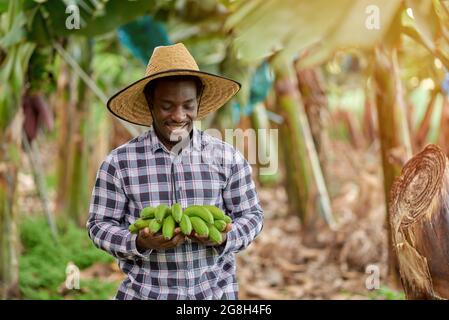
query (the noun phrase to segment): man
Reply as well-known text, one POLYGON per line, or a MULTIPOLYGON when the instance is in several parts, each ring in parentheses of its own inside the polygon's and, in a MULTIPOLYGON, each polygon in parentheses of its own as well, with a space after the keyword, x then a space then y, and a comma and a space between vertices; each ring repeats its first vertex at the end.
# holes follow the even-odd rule
POLYGON ((146 76, 114 95, 108 102, 108 109, 116 116, 130 122, 151 127, 148 131, 111 152, 100 166, 93 191, 87 228, 90 237, 96 246, 108 252, 118 259, 119 266, 127 276, 119 288, 116 299, 238 299, 235 258, 234 254, 246 248, 260 232, 263 226, 263 214, 251 175, 251 167, 239 152, 231 146, 195 128, 192 122, 218 109, 238 92, 240 85, 233 80, 199 71, 198 65, 182 43, 170 46, 162 46, 155 49, 148 65, 146 76), (179 202, 184 209, 193 204, 204 204, 215 205, 227 213, 234 220, 223 234, 223 242, 217 245, 195 234, 185 236, 177 229, 172 240, 166 240, 159 234, 151 234, 147 227, 136 235, 128 232, 128 226, 138 219, 141 210, 148 206, 154 207, 163 203, 170 206, 179 202))

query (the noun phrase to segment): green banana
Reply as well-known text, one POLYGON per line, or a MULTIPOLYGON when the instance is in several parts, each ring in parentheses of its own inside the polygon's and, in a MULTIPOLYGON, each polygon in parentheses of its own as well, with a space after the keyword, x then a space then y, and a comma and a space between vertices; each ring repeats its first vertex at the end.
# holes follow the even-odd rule
POLYGON ((141 218, 139 219, 137 219, 134 223, 135 227, 139 230, 144 228, 148 226, 148 220, 145 220, 141 218))
POLYGON ((140 213, 140 218, 145 219, 150 219, 155 217, 155 214, 156 208, 152 207, 145 207, 140 213))
POLYGON ((232 218, 229 216, 225 215, 225 216, 223 220, 227 223, 232 223, 232 218))
POLYGON ((213 224, 214 220, 212 213, 207 209, 204 207, 194 205, 196 206, 191 206, 185 209, 184 213, 190 217, 198 217, 205 221, 207 223, 213 224))
POLYGON ((195 216, 190 216, 192 217, 189 217, 193 228, 198 235, 201 236, 208 237, 209 235, 209 229, 204 221, 200 218, 195 216))
POLYGON ((225 217, 225 213, 219 208, 215 206, 211 205, 205 205, 204 207, 209 210, 212 214, 214 219, 217 220, 223 220, 225 217))
POLYGON ((161 204, 156 207, 155 215, 155 219, 159 222, 163 222, 164 218, 166 217, 169 212, 169 207, 165 204, 161 204))
POLYGON ((162 228, 162 233, 164 237, 167 240, 171 240, 169 239, 173 238, 175 225, 175 221, 173 217, 170 215, 168 215, 164 220, 162 228))
POLYGON ((159 222, 155 219, 150 219, 148 225, 149 229, 152 233, 156 233, 160 230, 162 226, 162 222, 159 222))
POLYGON ((209 239, 217 244, 223 243, 222 242, 222 235, 220 231, 213 225, 208 225, 209 231, 209 239))
POLYGON ((180 204, 179 203, 175 203, 172 207, 172 215, 174 219, 177 223, 180 223, 183 215, 182 208, 180 204))
POLYGON ((182 232, 186 235, 190 235, 192 231, 192 224, 190 219, 187 215, 183 214, 181 220, 181 221, 179 224, 182 232))
POLYGON ((132 233, 138 233, 139 229, 133 224, 131 224, 130 226, 129 224, 128 230, 132 233))
POLYGON ((214 222, 214 226, 221 232, 222 232, 226 229, 227 225, 227 223, 223 220, 215 220, 214 222))

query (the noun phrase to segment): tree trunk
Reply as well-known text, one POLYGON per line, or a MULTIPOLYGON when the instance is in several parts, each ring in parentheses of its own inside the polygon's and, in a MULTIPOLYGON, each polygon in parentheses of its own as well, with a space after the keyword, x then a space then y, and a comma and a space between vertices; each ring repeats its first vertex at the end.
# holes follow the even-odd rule
MULTIPOLYGON (((310 127, 304 109, 294 74, 293 65, 280 60, 279 65, 275 63, 275 87, 279 101, 278 106, 283 114, 286 123, 283 138, 290 142, 290 145, 284 146, 284 156, 288 166, 292 166, 293 172, 287 172, 287 179, 289 186, 292 190, 288 192, 289 196, 298 196, 302 197, 299 203, 300 207, 298 212, 305 227, 311 220, 317 218, 317 214, 308 214, 307 206, 310 189, 309 180, 306 163, 310 165, 314 186, 316 189, 316 208, 315 212, 320 212, 322 216, 331 229, 335 227, 335 222, 332 213, 330 201, 320 165, 319 160, 313 140, 310 127), (288 132, 291 137, 286 137, 288 132), (305 193, 300 189, 306 189, 305 193), (296 195, 291 193, 296 191, 296 195)), ((289 198, 290 201, 295 199, 289 198)))
POLYGON ((110 144, 111 142, 111 149, 114 149, 120 146, 128 141, 134 137, 130 134, 130 133, 120 122, 115 116, 107 115, 107 117, 112 117, 111 119, 112 125, 112 138, 110 144))
MULTIPOLYGON (((110 146, 112 127, 112 122, 107 109, 102 106, 98 110, 91 112, 88 127, 89 129, 87 134, 88 136, 88 151, 87 149, 88 159, 87 189, 90 193, 94 186, 96 178, 96 174, 101 163, 110 151, 111 150, 110 146), (101 115, 94 114, 99 112, 101 115)), ((123 129, 124 127, 120 123, 119 124, 123 129)))
POLYGON ((393 249, 392 242, 392 235, 388 218, 390 193, 395 177, 399 175, 402 162, 395 160, 402 155, 396 153, 401 152, 398 136, 398 132, 396 108, 395 78, 391 76, 393 69, 392 58, 391 53, 376 48, 375 57, 374 75, 375 93, 375 98, 377 110, 378 129, 380 137, 381 154, 384 182, 384 191, 387 211, 385 223, 388 235, 388 261, 389 277, 394 286, 399 283, 398 274, 397 258, 393 249))
POLYGON ((443 150, 448 157, 449 155, 449 97, 445 96, 443 96, 443 103, 440 120, 440 123, 438 139, 438 144, 443 150))
POLYGON ((407 115, 408 111, 407 106, 404 99, 403 86, 400 73, 400 68, 398 58, 397 50, 395 47, 392 51, 391 56, 392 65, 394 82, 395 102, 397 107, 399 128, 400 129, 401 145, 403 146, 405 159, 404 163, 411 158, 413 154, 412 147, 410 131, 409 123, 407 115))
POLYGON ((19 287, 19 267, 18 263, 19 243, 19 237, 17 227, 17 219, 16 194, 18 171, 20 163, 20 144, 23 118, 20 112, 5 132, 0 132, 0 225, 1 229, 0 240, 0 294, 3 299, 16 298, 20 296, 19 287))
POLYGON ((401 176, 396 180, 392 190, 390 221, 393 232, 393 243, 398 257, 401 279, 407 299, 449 299, 449 164, 448 159, 440 148, 434 145, 429 145, 421 152, 415 156, 404 166, 401 176))
POLYGON ((299 95, 297 85, 293 77, 289 73, 289 69, 277 68, 275 74, 276 107, 279 114, 284 117, 284 122, 280 129, 280 138, 286 172, 285 176, 288 199, 289 212, 297 214, 304 225, 308 219, 307 214, 309 205, 310 178, 308 169, 306 148, 303 141, 303 136, 301 132, 300 123, 298 119, 298 103, 299 95))
MULTIPOLYGON (((69 146, 71 157, 69 174, 68 197, 66 211, 71 219, 81 225, 85 225, 85 219, 87 214, 90 191, 88 189, 87 175, 88 171, 88 138, 86 134, 88 132, 89 114, 91 98, 91 94, 86 85, 79 77, 78 77, 76 107, 74 111, 74 117, 72 118, 74 131, 71 137, 69 146)), ((80 44, 81 48, 81 52, 78 63, 83 70, 89 75, 93 52, 92 49, 92 44, 90 40, 83 40, 80 44)))
POLYGON ((256 150, 258 155, 257 159, 258 171, 258 176, 259 182, 263 185, 270 185, 277 182, 279 179, 278 170, 272 173, 264 174, 264 170, 267 166, 266 160, 272 161, 278 158, 278 139, 274 136, 270 135, 270 123, 266 111, 265 104, 261 103, 256 105, 251 116, 252 126, 256 131, 257 142, 256 145, 257 146, 256 150))
POLYGON ((300 69, 296 66, 296 73, 298 81, 298 88, 301 94, 304 107, 310 126, 313 139, 318 155, 324 178, 326 179, 327 175, 326 170, 326 163, 325 128, 324 122, 325 114, 328 110, 328 104, 323 77, 320 68, 310 69, 300 69))
POLYGON ((373 98, 371 93, 369 89, 365 87, 365 99, 363 115, 363 121, 362 130, 366 143, 367 148, 376 140, 377 134, 375 123, 375 114, 373 98))
POLYGON ((58 122, 57 121, 58 143, 58 153, 56 175, 58 180, 57 185, 55 205, 55 212, 58 213, 65 210, 67 201, 67 193, 69 182, 69 175, 67 174, 69 170, 70 156, 67 142, 71 140, 72 125, 73 113, 73 106, 70 100, 70 84, 69 80, 70 76, 67 64, 63 61, 61 61, 59 76, 57 80, 57 87, 55 101, 56 111, 58 122))
POLYGON ((438 95, 438 90, 435 89, 430 92, 430 98, 428 103, 426 107, 426 111, 415 136, 415 144, 418 150, 420 150, 424 147, 426 143, 429 130, 430 130, 431 120, 433 113, 435 105, 435 101, 438 95))

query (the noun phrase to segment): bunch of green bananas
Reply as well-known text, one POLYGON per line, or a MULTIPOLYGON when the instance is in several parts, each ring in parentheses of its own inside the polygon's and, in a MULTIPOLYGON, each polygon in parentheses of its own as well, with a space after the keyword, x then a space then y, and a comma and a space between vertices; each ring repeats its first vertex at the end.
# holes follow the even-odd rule
POLYGON ((174 229, 179 226, 183 234, 190 235, 194 230, 199 236, 206 237, 219 245, 222 241, 222 232, 226 231, 227 224, 232 222, 231 217, 227 216, 222 210, 215 206, 211 205, 192 205, 183 210, 179 203, 175 203, 171 208, 165 204, 161 204, 156 207, 146 207, 141 211, 139 219, 129 226, 129 231, 133 233, 137 233, 142 229, 148 227, 152 233, 158 233, 162 228, 162 234, 166 240, 170 240, 174 235, 174 229))

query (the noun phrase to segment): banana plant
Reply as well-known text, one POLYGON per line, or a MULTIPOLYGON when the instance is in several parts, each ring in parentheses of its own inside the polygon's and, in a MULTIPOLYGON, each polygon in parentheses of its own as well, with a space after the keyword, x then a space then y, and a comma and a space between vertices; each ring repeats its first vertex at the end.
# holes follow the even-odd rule
MULTIPOLYGON (((235 12, 227 19, 226 30, 235 35, 234 45, 238 50, 238 55, 242 60, 251 61, 270 58, 273 65, 281 65, 284 61, 291 62, 304 52, 308 54, 297 62, 299 68, 318 66, 329 60, 336 52, 351 48, 357 48, 368 55, 375 66, 373 76, 378 115, 387 208, 392 181, 398 174, 397 165, 388 160, 397 148, 403 149, 406 156, 411 154, 410 134, 407 125, 402 90, 402 83, 397 71, 397 52, 403 35, 409 37, 427 50, 447 68, 449 68, 449 34, 448 30, 449 7, 445 1, 393 0, 344 0, 336 2, 324 0, 311 1, 301 0, 250 0, 237 4, 235 12)), ((390 248, 390 267, 394 258, 390 248)))
POLYGON ((0 226, 1 230, 0 239, 0 294, 4 298, 18 295, 18 257, 19 247, 17 229, 17 218, 18 214, 15 202, 16 197, 17 177, 20 161, 20 148, 22 125, 22 118, 18 112, 21 105, 22 95, 25 90, 25 75, 30 57, 35 48, 34 44, 26 41, 25 34, 26 14, 22 11, 23 1, 10 1, 6 11, 0 12, 0 49, 3 53, 0 63, 0 226))

